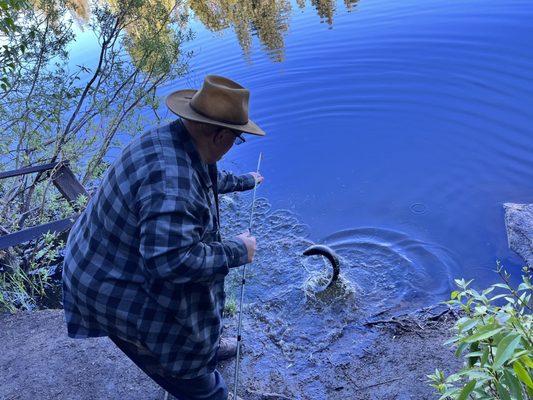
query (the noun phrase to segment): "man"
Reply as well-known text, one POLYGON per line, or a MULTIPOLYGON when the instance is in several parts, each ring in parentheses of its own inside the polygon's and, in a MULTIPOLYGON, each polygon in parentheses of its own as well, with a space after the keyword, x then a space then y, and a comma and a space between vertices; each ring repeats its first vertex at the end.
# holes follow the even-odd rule
POLYGON ((182 118, 168 125, 145 133, 131 142, 109 169, 98 190, 72 229, 67 243, 63 274, 64 306, 69 336, 75 338, 107 336, 144 371, 162 387, 180 400, 207 399, 226 399, 228 395, 226 385, 216 369, 217 359, 235 356, 236 342, 220 341, 222 315, 224 304, 224 279, 230 269, 252 261, 256 246, 255 238, 248 233, 222 240, 219 232, 218 193, 251 189, 264 179, 256 173, 239 176, 217 171, 216 164, 236 141, 243 141, 242 132, 263 136, 264 132, 248 118, 249 91, 227 78, 207 75, 201 90, 181 90, 173 93, 166 99, 169 109, 182 118))

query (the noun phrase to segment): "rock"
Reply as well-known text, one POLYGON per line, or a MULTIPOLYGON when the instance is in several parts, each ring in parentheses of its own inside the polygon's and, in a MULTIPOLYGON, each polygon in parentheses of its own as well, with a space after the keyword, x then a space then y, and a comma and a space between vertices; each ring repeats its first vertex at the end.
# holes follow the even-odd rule
POLYGON ((505 215, 505 222, 507 231, 509 247, 521 256, 529 266, 533 266, 533 204, 528 204, 504 203, 505 215))

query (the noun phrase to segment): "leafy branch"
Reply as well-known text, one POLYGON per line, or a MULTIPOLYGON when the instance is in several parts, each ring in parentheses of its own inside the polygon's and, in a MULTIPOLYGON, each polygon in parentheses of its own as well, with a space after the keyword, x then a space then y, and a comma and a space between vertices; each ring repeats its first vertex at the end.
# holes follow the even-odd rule
POLYGON ((451 300, 446 303, 461 310, 464 316, 457 321, 454 328, 456 334, 445 344, 453 344, 456 348, 456 356, 465 358, 465 367, 458 372, 446 377, 442 371, 436 370, 434 374, 428 375, 433 387, 441 394, 440 399, 485 399, 518 400, 529 399, 533 394, 533 344, 531 337, 533 322, 531 311, 531 301, 533 287, 531 283, 531 270, 528 266, 523 269, 522 282, 515 289, 510 283, 510 276, 498 262, 497 271, 504 283, 495 284, 480 292, 471 287, 472 281, 455 280, 458 290, 451 292, 451 300))

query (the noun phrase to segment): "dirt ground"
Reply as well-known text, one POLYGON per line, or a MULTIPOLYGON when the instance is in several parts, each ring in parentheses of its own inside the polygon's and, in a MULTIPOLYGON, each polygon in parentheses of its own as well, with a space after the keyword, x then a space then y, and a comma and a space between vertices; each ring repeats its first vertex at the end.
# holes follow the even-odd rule
MULTIPOLYGON (((31 313, 22 312, 15 315, 0 315, 0 400, 48 399, 67 400, 138 400, 164 399, 164 392, 148 378, 106 338, 75 340, 67 338, 62 310, 47 310, 31 313)), ((327 399, 413 399, 420 400, 437 398, 427 383, 426 375, 439 368, 449 371, 460 368, 460 362, 453 356, 453 352, 442 344, 448 337, 452 318, 445 318, 430 324, 416 322, 416 325, 388 323, 374 325, 370 328, 374 335, 371 345, 364 348, 360 357, 355 357, 349 362, 336 363, 333 359, 327 373, 328 388, 327 399)), ((247 389, 240 394, 245 400, 290 399, 296 396, 276 390, 284 385, 266 387, 259 382, 252 386, 248 380, 247 389)), ((233 366, 232 362, 220 367, 227 381, 232 383, 233 366)), ((311 393, 298 393, 298 398, 309 399, 319 399, 311 393)), ((283 381, 284 373, 281 369, 277 380, 283 381)), ((243 370, 243 381, 247 382, 247 371, 243 370)), ((325 376, 321 376, 317 382, 323 382, 325 376)), ((244 348, 244 358, 248 354, 244 348)))

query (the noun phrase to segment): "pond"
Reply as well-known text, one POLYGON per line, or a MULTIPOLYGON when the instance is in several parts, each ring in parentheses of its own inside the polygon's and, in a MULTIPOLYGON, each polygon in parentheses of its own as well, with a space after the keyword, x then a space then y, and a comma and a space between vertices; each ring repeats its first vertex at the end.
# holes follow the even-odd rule
MULTIPOLYGON (((283 0, 238 2, 233 6, 220 1, 212 10, 201 7, 202 2, 190 2, 194 20, 190 24, 197 37, 186 45, 193 52, 190 75, 160 89, 161 97, 179 88, 199 86, 207 73, 228 76, 251 90, 251 116, 269 135, 264 138, 250 138, 246 144, 230 151, 222 166, 242 172, 254 170, 259 152, 263 152, 262 172, 267 180, 258 193, 268 199, 273 209, 289 209, 307 226, 311 240, 328 243, 338 249, 368 247, 358 258, 401 260, 422 265, 435 282, 448 275, 469 277, 484 285, 495 280, 493 270, 498 259, 517 275, 521 260, 507 248, 502 202, 533 202, 533 23, 533 3, 526 0, 497 1, 385 0, 287 2, 283 0)), ((81 59, 92 59, 91 46, 81 38, 73 52, 81 59)))

